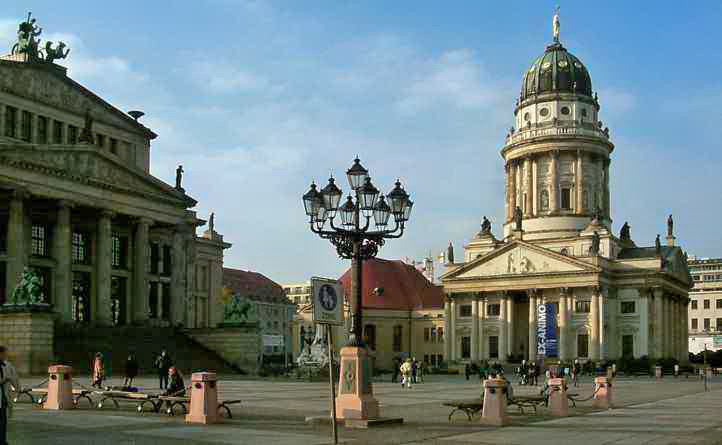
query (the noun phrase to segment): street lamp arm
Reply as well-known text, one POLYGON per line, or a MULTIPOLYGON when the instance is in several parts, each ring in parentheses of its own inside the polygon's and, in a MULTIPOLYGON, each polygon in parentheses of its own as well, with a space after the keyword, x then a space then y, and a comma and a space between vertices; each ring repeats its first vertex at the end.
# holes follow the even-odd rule
POLYGON ((387 235, 384 235, 384 238, 390 239, 394 239, 399 238, 403 235, 404 231, 404 224, 402 221, 400 225, 400 230, 398 234, 393 234, 396 230, 398 228, 399 224, 397 222, 397 227, 392 232, 387 235))

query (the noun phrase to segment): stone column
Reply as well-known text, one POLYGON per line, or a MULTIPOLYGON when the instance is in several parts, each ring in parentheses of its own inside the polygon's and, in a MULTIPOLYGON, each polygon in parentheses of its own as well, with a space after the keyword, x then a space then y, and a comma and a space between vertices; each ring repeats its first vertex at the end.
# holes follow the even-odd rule
POLYGON ((537 301, 535 292, 528 292, 529 298, 529 306, 528 317, 529 321, 528 338, 528 359, 530 362, 535 360, 536 354, 536 341, 537 337, 536 328, 536 313, 537 301))
POLYGON ((446 295, 444 305, 444 353, 445 361, 451 361, 451 339, 450 335, 451 329, 451 304, 450 299, 448 295, 446 295))
POLYGON ((525 217, 531 217, 532 215, 533 199, 532 192, 532 171, 531 158, 527 157, 524 161, 524 168, 525 180, 524 189, 526 198, 524 204, 524 209, 523 209, 525 217))
POLYGON ((559 212, 559 197, 558 162, 558 151, 554 150, 550 152, 550 193, 549 198, 550 210, 552 214, 559 212))
POLYGON ((565 287, 560 290, 559 305, 559 358, 563 361, 569 359, 569 356, 567 346, 568 340, 567 336, 568 326, 567 319, 568 321, 568 291, 565 287))
POLYGON ((605 211, 605 218, 611 218, 611 203, 610 197, 609 174, 609 169, 611 161, 609 158, 604 161, 604 189, 605 211))
POLYGON ((9 300, 15 287, 18 284, 24 269, 28 263, 28 251, 29 247, 26 243, 25 216, 25 208, 24 203, 28 195, 23 189, 16 189, 13 193, 10 201, 9 210, 7 245, 7 251, 8 259, 6 265, 6 295, 9 300))
POLYGON ((14 121, 15 132, 14 137, 17 139, 22 139, 22 111, 20 108, 16 108, 15 111, 15 117, 14 121))
POLYGON ((99 216, 97 228, 96 272, 96 298, 91 304, 94 314, 93 321, 100 325, 109 326, 113 324, 112 308, 111 303, 111 256, 112 252, 111 241, 112 232, 111 231, 112 218, 115 216, 113 212, 106 210, 102 210, 99 216))
POLYGON ((470 357, 472 361, 479 361, 479 303, 478 296, 474 295, 472 302, 472 324, 471 345, 470 357))
POLYGON ((599 337, 600 359, 605 359, 608 357, 606 353, 607 337, 607 333, 605 327, 605 307, 607 304, 607 299, 604 291, 600 288, 599 297, 599 304, 598 313, 599 319, 598 323, 599 329, 599 337))
POLYGON ((655 290, 650 293, 654 298, 653 302, 654 306, 653 311, 654 315, 652 332, 654 336, 654 339, 652 348, 653 354, 655 358, 660 358, 664 356, 663 347, 664 347, 662 334, 663 326, 663 303, 661 290, 655 290))
POLYGON ((619 357, 617 350, 618 327, 617 326, 617 316, 619 309, 619 301, 618 301, 615 288, 610 288, 608 291, 608 297, 606 301, 608 313, 608 329, 605 331, 607 348, 607 359, 615 359, 619 357))
POLYGON ((487 342, 486 337, 484 332, 484 328, 487 310, 487 303, 486 298, 482 297, 479 302, 479 309, 480 313, 479 320, 479 358, 483 360, 488 358, 487 346, 487 342))
POLYGON ((531 207, 533 215, 539 215, 539 207, 540 205, 538 197, 539 196, 538 183, 538 163, 536 157, 532 157, 531 160, 532 173, 531 174, 532 178, 531 197, 531 207))
POLYGON ((451 311, 450 326, 450 332, 447 332, 450 343, 450 360, 456 360, 457 356, 456 351, 457 351, 456 340, 456 301, 452 298, 450 307, 451 311))
POLYGON ((131 299, 135 322, 141 322, 148 319, 148 286, 147 275, 148 263, 147 252, 149 240, 149 229, 152 221, 146 218, 139 218, 137 222, 134 239, 134 253, 135 259, 133 268, 134 278, 134 293, 131 299))
POLYGON ((640 289, 638 292, 640 305, 639 330, 639 357, 641 357, 649 354, 649 306, 651 294, 651 290, 647 289, 640 289))
POLYGON ((72 239, 71 212, 72 204, 64 200, 58 201, 57 214, 57 220, 53 237, 54 257, 56 264, 54 276, 54 299, 55 309, 60 313, 60 321, 68 323, 73 322, 72 305, 72 249, 71 245, 72 239))
POLYGON ((575 183, 577 203, 576 208, 576 213, 580 214, 584 213, 583 198, 583 192, 584 188, 583 183, 583 160, 584 156, 581 150, 577 150, 576 165, 575 183))
POLYGON ((508 352, 507 339, 508 333, 507 326, 508 322, 507 317, 507 295, 502 295, 500 299, 500 307, 499 330, 499 362, 505 362, 507 358, 507 350, 508 352))
POLYGON ((508 331, 507 340, 507 352, 510 356, 514 350, 514 342, 515 338, 514 333, 514 324, 515 320, 514 313, 514 301, 512 297, 507 297, 507 321, 508 319, 507 327, 508 331))
POLYGON ((516 161, 509 161, 509 217, 506 221, 512 221, 514 218, 514 211, 516 208, 516 161))
POLYGON ((599 338, 600 328, 599 324, 600 318, 599 310, 600 304, 600 289, 592 289, 591 309, 590 318, 591 335, 590 336, 590 359, 594 361, 600 361, 600 347, 599 338))
POLYGON ((186 260, 185 243, 187 228, 183 225, 179 225, 173 233, 173 240, 171 260, 171 277, 170 296, 171 300, 170 304, 171 310, 171 314, 169 314, 169 319, 173 325, 183 322, 185 307, 186 295, 185 291, 186 285, 185 281, 186 271, 186 260))
POLYGON ((664 297, 665 303, 665 323, 664 327, 665 347, 665 357, 672 357, 672 306, 671 295, 665 293, 664 297))
POLYGON ((683 297, 682 304, 683 325, 682 348, 682 361, 687 364, 689 360, 689 319, 688 308, 689 300, 687 297, 683 297))
POLYGON ((509 161, 505 165, 505 194, 506 192, 505 201, 505 222, 512 219, 511 214, 511 198, 510 175, 510 170, 511 170, 509 161))
POLYGON ((0 137, 4 137, 5 135, 5 123, 6 105, 2 104, 0 104, 0 137))

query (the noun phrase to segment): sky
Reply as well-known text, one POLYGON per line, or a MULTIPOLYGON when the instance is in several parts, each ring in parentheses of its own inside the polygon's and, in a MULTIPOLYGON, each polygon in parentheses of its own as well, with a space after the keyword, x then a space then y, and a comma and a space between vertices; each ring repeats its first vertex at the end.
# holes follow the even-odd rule
MULTIPOLYGON (((552 38, 551 23, 555 2, 286 1, 280 2, 229 0, 88 2, 8 1, 0 9, 0 46, 12 47, 18 23, 32 10, 47 40, 64 40, 72 50, 64 62, 68 75, 122 110, 142 109, 146 114, 140 121, 160 135, 151 145, 151 174, 173 184, 177 165, 184 165, 184 189, 199 202, 195 209, 202 219, 215 212, 216 228, 232 246, 225 254, 225 266, 260 272, 283 285, 303 282, 314 276, 339 277, 348 266, 329 243, 310 232, 300 199, 312 180, 324 185, 332 172, 346 193, 345 171, 358 155, 381 191, 388 192, 399 177, 415 203, 404 237, 387 242, 378 256, 391 259, 434 257, 452 241, 458 253, 476 232, 484 214, 492 221, 494 233, 500 238, 504 207, 504 169, 500 151, 508 128, 513 124, 513 109, 523 74, 552 38)), ((665 234, 667 214, 674 214, 677 240, 690 255, 721 258, 722 172, 722 75, 722 3, 713 1, 680 2, 561 2, 561 42, 588 67, 601 105, 600 118, 609 129, 615 147, 610 168, 613 232, 628 220, 636 244, 651 246, 657 233, 665 234)))

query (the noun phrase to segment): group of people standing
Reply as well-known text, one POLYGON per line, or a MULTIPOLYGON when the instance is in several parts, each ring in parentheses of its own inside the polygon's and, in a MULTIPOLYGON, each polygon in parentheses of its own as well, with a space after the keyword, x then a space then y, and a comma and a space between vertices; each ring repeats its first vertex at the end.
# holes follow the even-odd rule
POLYGON ((425 364, 416 360, 416 358, 408 358, 402 361, 402 359, 398 357, 394 359, 394 368, 392 376, 392 383, 397 383, 399 375, 401 375, 401 382, 402 388, 411 388, 411 385, 416 383, 423 382, 424 370, 425 364))
MULTIPOLYGON (((182 377, 178 369, 174 366, 171 358, 165 349, 156 357, 154 364, 159 380, 159 387, 163 390, 169 390, 178 386, 178 379, 181 386, 183 388, 182 377)), ((101 352, 96 352, 93 363, 92 386, 102 390, 103 382, 106 379, 106 374, 104 357, 101 352)), ((123 384, 124 390, 132 390, 133 380, 139 375, 140 366, 138 361, 134 354, 129 354, 126 360, 125 367, 125 376, 123 384)))

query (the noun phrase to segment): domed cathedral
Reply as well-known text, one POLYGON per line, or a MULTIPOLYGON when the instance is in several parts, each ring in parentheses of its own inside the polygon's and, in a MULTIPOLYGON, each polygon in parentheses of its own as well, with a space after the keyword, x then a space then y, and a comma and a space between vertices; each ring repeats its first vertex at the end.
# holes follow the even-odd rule
POLYGON ((520 94, 514 108, 515 122, 506 137, 501 153, 506 174, 506 196, 502 238, 494 237, 491 221, 484 217, 480 230, 465 247, 462 261, 454 263, 451 245, 442 279, 445 295, 446 356, 452 365, 472 361, 555 361, 590 360, 596 362, 636 357, 669 358, 687 361, 687 305, 691 280, 686 264, 686 254, 675 243, 672 215, 667 220, 667 237, 664 247, 658 237, 652 247, 638 247, 631 237, 631 226, 625 221, 617 238, 612 232, 609 180, 613 143, 599 116, 600 107, 589 72, 581 60, 569 52, 559 40, 559 13, 553 18, 554 40, 524 73, 520 94))

